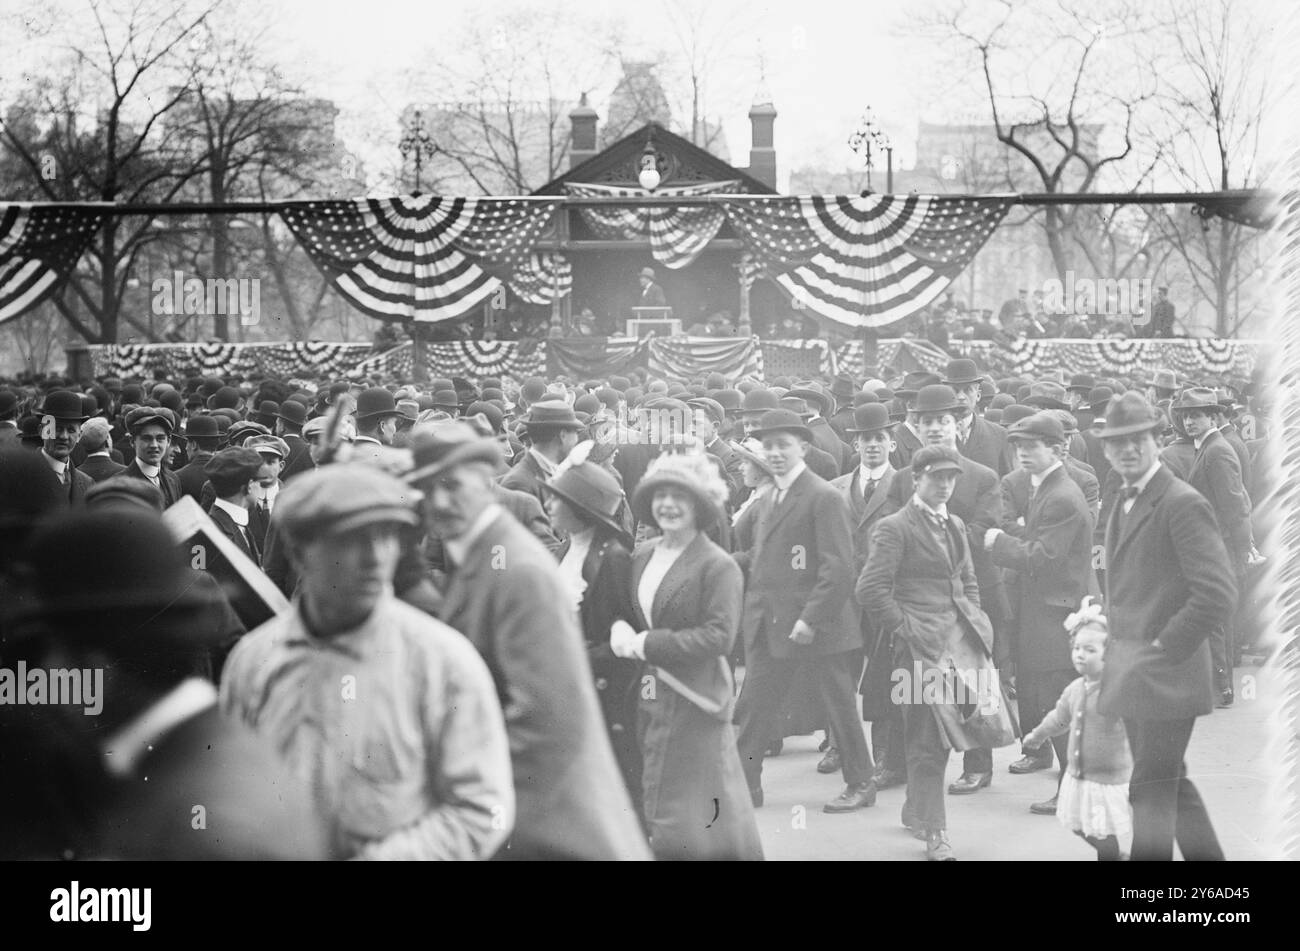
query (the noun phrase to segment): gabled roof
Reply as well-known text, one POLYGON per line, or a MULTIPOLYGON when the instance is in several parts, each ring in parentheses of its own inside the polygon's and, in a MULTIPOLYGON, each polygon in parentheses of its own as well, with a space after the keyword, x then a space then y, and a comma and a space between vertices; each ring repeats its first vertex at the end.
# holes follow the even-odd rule
POLYGON ((721 181, 736 179, 741 181, 745 191, 756 194, 776 194, 774 189, 748 174, 746 170, 735 168, 688 140, 668 130, 656 122, 650 122, 607 147, 602 151, 533 192, 534 195, 563 195, 565 183, 593 183, 608 170, 633 160, 643 151, 648 137, 652 136, 657 149, 677 156, 680 161, 699 170, 712 180, 721 181))

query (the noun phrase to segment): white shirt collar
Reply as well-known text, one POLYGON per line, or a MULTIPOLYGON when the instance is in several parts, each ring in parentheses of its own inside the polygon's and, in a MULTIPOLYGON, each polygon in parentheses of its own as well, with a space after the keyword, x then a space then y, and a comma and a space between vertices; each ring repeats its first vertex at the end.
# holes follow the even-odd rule
POLYGON ((47 463, 56 474, 62 476, 68 465, 66 460, 61 461, 54 458, 48 454, 43 447, 41 453, 47 463))
POLYGON ((1154 475, 1161 466, 1161 462, 1157 459, 1144 475, 1132 485, 1137 487, 1139 496, 1143 490, 1144 491, 1147 485, 1151 480, 1154 475))
POLYGON ((1037 475, 1031 475, 1031 485, 1036 488, 1042 485, 1046 478, 1059 468, 1062 468, 1064 464, 1062 460, 1057 460, 1055 463, 1042 473, 1037 475))
POLYGON ((795 467, 789 472, 781 476, 774 476, 774 481, 779 491, 783 492, 789 488, 792 484, 803 472, 806 468, 806 462, 803 460, 799 460, 795 467))
POLYGON ((219 498, 213 501, 213 507, 218 507, 229 514, 232 520, 237 525, 241 527, 247 527, 249 523, 250 514, 246 508, 236 505, 225 500, 219 498))
POLYGON ((358 435, 353 438, 353 443, 372 443, 378 445, 383 445, 381 441, 374 437, 366 435, 358 435))
POLYGON ((161 465, 155 466, 147 464, 137 458, 136 461, 138 467, 142 474, 151 479, 160 478, 161 469, 161 465))
POLYGON ((469 550, 478 537, 482 535, 503 510, 501 504, 493 502, 487 505, 465 533, 456 538, 443 539, 444 550, 450 557, 453 565, 460 566, 465 563, 469 550))
POLYGON ((923 501, 918 495, 913 494, 912 502, 923 512, 929 512, 939 516, 944 519, 948 519, 948 512, 946 504, 942 504, 937 508, 932 507, 923 501))
POLYGON ((95 452, 88 453, 87 458, 100 456, 112 458, 108 447, 95 452))
POLYGON ((218 698, 216 688, 207 680, 200 678, 189 678, 178 685, 131 721, 109 736, 101 745, 107 771, 115 776, 124 777, 131 774, 140 758, 152 749, 152 743, 183 722, 215 705, 218 698))
POLYGON ((889 467, 889 461, 888 460, 874 468, 869 468, 864 465, 859 465, 860 473, 859 481, 873 480, 877 481, 881 480, 889 467))

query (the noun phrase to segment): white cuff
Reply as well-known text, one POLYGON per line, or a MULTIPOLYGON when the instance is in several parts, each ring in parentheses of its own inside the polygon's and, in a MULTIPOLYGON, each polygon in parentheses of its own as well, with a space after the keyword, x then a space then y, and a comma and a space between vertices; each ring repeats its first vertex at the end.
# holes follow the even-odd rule
POLYGON ((635 635, 631 645, 631 649, 633 656, 642 661, 646 660, 645 649, 645 642, 649 632, 641 632, 635 635))

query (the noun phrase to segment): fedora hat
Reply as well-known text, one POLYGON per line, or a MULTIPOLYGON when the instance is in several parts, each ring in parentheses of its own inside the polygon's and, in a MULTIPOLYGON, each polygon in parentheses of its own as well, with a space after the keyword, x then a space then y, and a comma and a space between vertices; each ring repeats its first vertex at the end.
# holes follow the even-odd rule
POLYGON ((410 444, 415 468, 404 477, 408 483, 414 484, 437 475, 457 465, 471 461, 489 462, 495 469, 500 469, 504 463, 501 447, 495 438, 482 436, 468 421, 450 420, 420 424, 412 430, 410 444))
POLYGON ((906 374, 899 386, 894 389, 895 396, 899 397, 906 401, 917 396, 920 390, 927 386, 943 383, 941 379, 937 374, 926 371, 914 371, 906 374))
POLYGON ((823 418, 834 413, 835 405, 832 396, 824 391, 820 385, 814 382, 800 381, 784 395, 788 397, 798 397, 810 403, 814 403, 819 407, 818 412, 823 418))
POLYGON ((1156 370, 1151 379, 1150 385, 1156 389, 1169 390, 1176 390, 1178 387, 1178 381, 1177 376, 1173 370, 1161 368, 1156 370))
POLYGON ((1103 439, 1130 435, 1160 429, 1164 427, 1164 420, 1161 415, 1142 394, 1136 391, 1130 391, 1112 399, 1106 411, 1104 423, 1097 435, 1103 439))
POLYGON ((401 411, 397 409, 393 394, 381 387, 375 387, 365 390, 357 396, 356 402, 355 417, 359 420, 389 416, 402 416, 401 411))
POLYGON ((763 388, 755 388, 745 394, 740 410, 741 414, 746 416, 761 415, 780 408, 780 401, 776 393, 769 389, 763 388))
POLYGON ((1212 415, 1224 412, 1224 406, 1220 403, 1217 392, 1207 387, 1194 387, 1186 390, 1173 402, 1170 408, 1171 414, 1183 413, 1195 410, 1200 410, 1212 415))
POLYGON ((789 432, 809 442, 813 442, 813 435, 798 413, 790 409, 784 408, 777 408, 764 413, 760 421, 760 426, 749 435, 761 439, 770 434, 781 432, 789 432))
POLYGON ((1069 409, 1066 390, 1060 383, 1044 380, 1030 384, 1029 393, 1022 402, 1025 404, 1043 409, 1069 409))
POLYGON ((955 416, 962 416, 970 412, 970 407, 959 402, 955 393, 950 386, 940 383, 923 386, 916 395, 915 411, 918 415, 929 414, 949 413, 955 416))
POLYGON ((552 399, 532 403, 523 421, 530 428, 582 429, 583 425, 576 417, 573 407, 561 400, 552 399))
POLYGON ((785 395, 780 398, 780 406, 797 414, 806 421, 813 416, 813 411, 807 406, 807 401, 800 397, 785 395))
POLYGON ((1001 425, 1008 428, 1019 420, 1034 415, 1037 411, 1032 407, 1021 404, 1013 403, 1002 408, 1001 425))
POLYGON ((942 383, 951 386, 964 386, 979 383, 982 377, 975 362, 967 358, 957 358, 950 361, 946 367, 942 383))
POLYGON ((41 416, 50 416, 58 420, 72 422, 84 422, 89 419, 90 415, 86 413, 82 398, 80 394, 67 390, 57 390, 48 394, 44 399, 41 416))
POLYGON ((830 389, 831 395, 843 404, 853 399, 858 388, 854 379, 847 374, 841 373, 834 378, 830 389))
POLYGON ((859 406, 854 409, 854 416, 853 425, 845 428, 846 433, 867 433, 881 431, 890 429, 894 423, 890 421, 888 409, 885 404, 878 402, 871 402, 859 406))
POLYGON ((652 462, 639 482, 633 496, 631 508, 638 522, 657 526, 652 510, 654 496, 659 489, 670 487, 682 490, 694 499, 696 528, 706 530, 725 517, 724 506, 729 493, 727 486, 707 454, 669 453, 658 457, 652 462))
POLYGON ((550 492, 615 533, 624 544, 630 548, 632 540, 618 516, 623 497, 622 486, 613 475, 596 463, 585 460, 569 467, 550 481, 541 483, 543 489, 550 492))

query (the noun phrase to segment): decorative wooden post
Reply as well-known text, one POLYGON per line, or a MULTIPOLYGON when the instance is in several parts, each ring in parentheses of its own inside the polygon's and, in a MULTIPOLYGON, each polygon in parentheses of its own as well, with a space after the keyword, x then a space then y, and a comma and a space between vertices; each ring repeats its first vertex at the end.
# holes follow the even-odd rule
POLYGON ((412 339, 412 369, 414 381, 418 383, 426 383, 429 377, 428 373, 427 354, 425 335, 425 329, 418 321, 410 321, 409 331, 412 339))
POLYGON ((750 309, 750 299, 751 289, 760 272, 761 268, 748 252, 744 252, 737 267, 740 288, 739 313, 737 331, 737 336, 742 337, 752 336, 752 331, 750 309))

